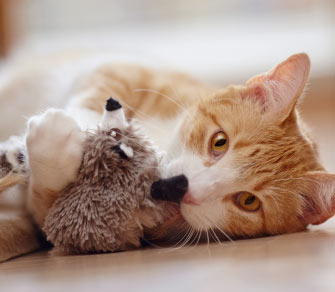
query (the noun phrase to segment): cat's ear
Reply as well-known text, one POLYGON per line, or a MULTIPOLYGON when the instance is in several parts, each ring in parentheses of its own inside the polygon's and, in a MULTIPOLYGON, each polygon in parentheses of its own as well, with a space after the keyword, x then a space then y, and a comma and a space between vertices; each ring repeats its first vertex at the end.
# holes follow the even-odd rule
POLYGON ((305 224, 320 224, 335 215, 335 174, 331 174, 324 172, 310 172, 303 178, 306 184, 303 196, 304 200, 304 205, 303 209, 302 218, 305 224))
POLYGON ((247 83, 247 87, 246 96, 253 98, 258 100, 264 108, 264 111, 269 113, 278 120, 283 121, 289 116, 303 91, 310 71, 310 61, 308 55, 304 53, 293 55, 283 62, 278 65, 269 72, 259 75, 251 79, 247 83))

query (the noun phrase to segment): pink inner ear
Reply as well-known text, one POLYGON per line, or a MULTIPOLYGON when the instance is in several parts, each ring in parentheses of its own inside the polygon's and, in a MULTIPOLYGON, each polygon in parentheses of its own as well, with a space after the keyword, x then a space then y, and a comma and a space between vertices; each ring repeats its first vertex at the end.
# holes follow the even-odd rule
POLYGON ((261 83, 255 83, 254 85, 250 86, 246 92, 241 96, 244 98, 249 98, 254 100, 258 102, 265 110, 268 104, 267 97, 268 96, 267 92, 264 87, 261 83))
POLYGON ((335 215, 335 174, 331 174, 320 172, 309 173, 305 178, 307 187, 306 191, 307 193, 303 215, 303 220, 308 224, 320 224, 335 215))
POLYGON ((243 97, 247 98, 250 97, 261 102, 262 105, 265 106, 265 110, 282 115, 285 117, 290 113, 302 91, 307 80, 310 68, 310 62, 308 56, 305 54, 298 54, 292 56, 277 66, 269 72, 255 77, 251 79, 247 82, 247 89, 243 97))

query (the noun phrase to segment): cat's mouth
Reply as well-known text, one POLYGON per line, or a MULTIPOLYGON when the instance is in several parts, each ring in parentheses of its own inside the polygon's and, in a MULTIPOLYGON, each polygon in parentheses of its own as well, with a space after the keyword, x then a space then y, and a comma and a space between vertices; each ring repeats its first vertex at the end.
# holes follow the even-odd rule
POLYGON ((200 202, 193 197, 189 190, 188 190, 181 201, 181 203, 191 205, 200 205, 200 202))
POLYGON ((151 189, 151 194, 152 198, 166 202, 167 210, 167 216, 165 224, 171 227, 178 228, 177 226, 184 223, 190 224, 198 230, 203 229, 203 225, 199 225, 198 216, 189 216, 189 211, 200 207, 201 203, 191 194, 189 186, 189 181, 185 175, 179 175, 166 179, 161 179, 153 183, 151 189))
POLYGON ((182 215, 180 208, 180 204, 175 203, 171 202, 167 202, 167 208, 169 216, 170 217, 172 217, 176 219, 183 220, 183 221, 185 220, 183 216, 182 215))

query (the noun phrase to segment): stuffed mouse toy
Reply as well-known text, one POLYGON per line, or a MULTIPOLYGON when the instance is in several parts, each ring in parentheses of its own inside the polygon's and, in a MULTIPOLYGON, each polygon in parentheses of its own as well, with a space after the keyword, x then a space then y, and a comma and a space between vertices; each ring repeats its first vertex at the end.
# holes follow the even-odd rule
MULTIPOLYGON (((163 201, 168 201, 177 203, 185 193, 188 186, 187 179, 183 176, 166 179, 161 179, 161 159, 156 149, 148 138, 142 132, 135 122, 127 123, 122 107, 118 101, 111 98, 107 101, 101 123, 96 130, 88 132, 83 146, 83 157, 76 179, 64 189, 50 209, 44 223, 43 230, 47 239, 60 251, 67 253, 111 252, 138 247, 145 231, 156 227, 167 219, 173 212, 172 204, 163 201)), ((2 154, 2 165, 3 172, 2 177, 29 177, 29 166, 24 166, 24 147, 20 147, 15 156, 17 161, 14 167, 6 160, 6 154, 2 154)))
POLYGON ((54 204, 47 215, 43 229, 48 239, 60 250, 71 253, 103 252, 129 249, 140 245, 140 239, 143 235, 143 230, 154 227, 163 221, 167 214, 163 203, 153 200, 150 195, 151 184, 160 178, 160 166, 157 152, 150 141, 133 122, 129 124, 126 120, 120 103, 111 98, 107 102, 101 125, 93 133, 88 133, 85 141, 82 162, 76 180, 65 188, 59 198, 54 204))

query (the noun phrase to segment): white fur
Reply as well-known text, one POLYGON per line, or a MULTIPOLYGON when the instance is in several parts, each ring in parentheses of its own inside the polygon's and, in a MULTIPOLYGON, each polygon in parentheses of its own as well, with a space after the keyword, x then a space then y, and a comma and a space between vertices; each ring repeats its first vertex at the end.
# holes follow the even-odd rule
POLYGON ((11 136, 6 142, 0 143, 0 154, 3 153, 6 155, 6 160, 12 165, 13 169, 14 169, 18 170, 20 167, 18 157, 20 153, 24 148, 24 144, 21 138, 16 136, 11 136))
POLYGON ((215 224, 220 226, 221 222, 224 218, 225 211, 227 207, 222 203, 222 199, 227 195, 241 191, 238 182, 240 171, 238 166, 234 164, 233 155, 229 152, 213 165, 209 166, 204 166, 205 159, 186 150, 183 150, 178 158, 174 159, 168 166, 164 176, 167 177, 183 174, 188 178, 189 184, 189 193, 197 204, 195 205, 181 202, 181 213, 188 223, 193 227, 199 230, 206 230, 209 228, 215 228, 215 224))
POLYGON ((96 129, 101 117, 98 113, 88 109, 77 107, 78 108, 70 106, 72 107, 66 107, 66 112, 77 122, 80 129, 84 131, 88 129, 96 129))
POLYGON ((27 151, 31 170, 31 177, 32 187, 37 190, 47 189, 53 191, 59 191, 75 179, 77 172, 80 166, 83 150, 81 145, 86 135, 80 129, 76 121, 63 110, 50 109, 40 116, 35 116, 30 119, 28 123, 28 128, 26 136, 27 151))
POLYGON ((121 108, 113 111, 107 111, 105 110, 101 121, 101 125, 102 129, 106 129, 117 128, 121 130, 125 128, 128 124, 125 118, 124 110, 121 108))
POLYGON ((123 143, 121 143, 120 148, 126 155, 128 158, 132 158, 134 153, 133 154, 133 149, 125 144, 123 143))

